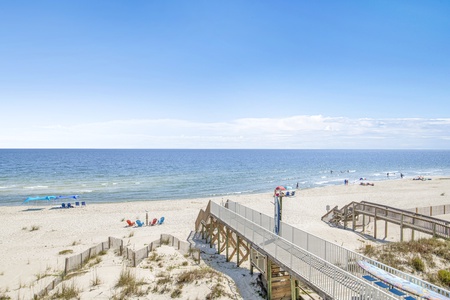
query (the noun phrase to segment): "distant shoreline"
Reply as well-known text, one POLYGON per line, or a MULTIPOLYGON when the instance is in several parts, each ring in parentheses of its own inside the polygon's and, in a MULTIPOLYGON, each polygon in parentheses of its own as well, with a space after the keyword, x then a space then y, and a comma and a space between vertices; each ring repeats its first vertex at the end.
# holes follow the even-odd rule
MULTIPOLYGON (((114 201, 108 202, 98 202, 92 201, 88 203, 97 205, 102 204, 127 203, 148 203, 162 201, 173 201, 186 200, 186 201, 198 199, 208 200, 211 199, 224 199, 224 201, 228 198, 234 197, 245 196, 265 195, 268 193, 273 193, 273 190, 268 190, 270 191, 259 193, 250 193, 252 192, 244 193, 236 193, 228 195, 221 196, 199 197, 193 197, 191 198, 187 197, 177 198, 155 199, 141 200, 143 199, 135 200, 114 201)), ((406 177, 402 178, 398 177, 399 178, 381 179, 373 179, 369 180, 365 179, 361 180, 354 180, 349 182, 349 185, 359 185, 360 182, 370 182, 377 183, 397 181, 414 180, 415 177, 406 177)), ((69 201, 60 201, 47 205, 43 204, 35 205, 31 204, 29 205, 25 205, 21 203, 18 203, 14 205, 6 204, 2 205, 0 202, 0 207, 42 207, 44 210, 48 207, 52 207, 59 206, 63 203, 71 202, 73 204, 76 200, 69 201)), ((330 184, 321 186, 309 187, 301 188, 299 187, 298 191, 303 190, 303 191, 307 190, 320 189, 324 188, 342 186, 346 184, 343 181, 342 183, 330 184)), ((432 180, 450 180, 450 175, 446 176, 424 176, 424 178, 429 178, 432 180)), ((84 201, 82 196, 78 201, 84 201)))

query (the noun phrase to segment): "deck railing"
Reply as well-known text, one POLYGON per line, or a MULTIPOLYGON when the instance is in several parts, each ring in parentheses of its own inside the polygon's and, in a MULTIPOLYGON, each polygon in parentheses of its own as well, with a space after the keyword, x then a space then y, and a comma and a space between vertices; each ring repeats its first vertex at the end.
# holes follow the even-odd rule
MULTIPOLYGON (((279 235, 283 238, 297 246, 338 267, 358 277, 365 273, 356 262, 360 260, 367 261, 379 268, 401 278, 450 298, 450 291, 437 286, 418 278, 386 265, 360 254, 345 248, 285 223, 281 222, 279 235)), ((273 231, 274 224, 273 217, 268 216, 235 202, 228 200, 226 205, 230 210, 247 219, 268 230, 273 231)))
MULTIPOLYGON (((218 204, 211 202, 211 214, 251 242, 254 247, 266 254, 292 274, 300 278, 324 293, 333 299, 396 299, 395 296, 377 288, 332 263, 329 262, 297 245, 281 236, 274 234, 271 229, 267 229, 248 218, 218 204)), ((254 212, 249 212, 260 222, 267 226, 271 226, 270 217, 254 212)))

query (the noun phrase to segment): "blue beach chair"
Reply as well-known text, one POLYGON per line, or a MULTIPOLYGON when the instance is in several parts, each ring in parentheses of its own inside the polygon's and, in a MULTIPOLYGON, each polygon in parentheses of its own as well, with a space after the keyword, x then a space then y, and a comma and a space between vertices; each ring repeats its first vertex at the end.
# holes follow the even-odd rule
POLYGON ((390 291, 388 292, 390 292, 396 295, 402 297, 400 296, 404 296, 407 294, 397 289, 393 288, 392 288, 388 290, 390 291))
POLYGON ((369 275, 365 275, 361 277, 371 282, 374 282, 378 280, 369 275))
POLYGON ((136 220, 136 223, 138 227, 141 227, 145 224, 139 220, 136 220))
POLYGON ((158 225, 160 225, 164 222, 165 218, 163 217, 162 216, 158 222, 158 225))
POLYGON ((80 206, 80 202, 76 201, 78 202, 75 202, 75 206, 78 207, 80 206))
POLYGON ((378 282, 374 282, 374 283, 382 288, 388 289, 389 287, 390 286, 385 283, 381 281, 376 281, 378 282))
POLYGON ((66 204, 65 203, 61 203, 61 208, 66 208, 66 204))

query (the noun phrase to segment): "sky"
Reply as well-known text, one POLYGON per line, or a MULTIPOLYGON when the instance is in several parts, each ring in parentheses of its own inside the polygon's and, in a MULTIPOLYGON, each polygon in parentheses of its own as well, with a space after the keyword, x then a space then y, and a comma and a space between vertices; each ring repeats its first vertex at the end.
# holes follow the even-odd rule
POLYGON ((323 1, 290 0, 280 1, 238 0, 216 1, 124 1, 98 0, 38 1, 0 0, 0 148, 121 148, 244 149, 450 149, 450 1, 438 0, 323 1))

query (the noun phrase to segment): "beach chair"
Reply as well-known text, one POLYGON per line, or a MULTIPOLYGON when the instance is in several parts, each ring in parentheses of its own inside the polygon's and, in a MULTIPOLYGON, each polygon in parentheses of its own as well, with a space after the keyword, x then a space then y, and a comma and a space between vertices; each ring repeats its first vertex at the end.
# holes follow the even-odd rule
POLYGON ((138 227, 141 227, 145 224, 139 220, 136 220, 136 223, 138 227))
POLYGON ((78 202, 75 202, 75 206, 78 207, 80 206, 80 202, 76 201, 78 202))
POLYGON ((164 217, 161 217, 159 221, 156 223, 159 225, 163 224, 163 223, 165 219, 164 217))
POLYGON ((67 203, 67 208, 74 208, 74 205, 73 207, 71 203, 67 203))
POLYGON ((135 222, 133 222, 130 220, 126 220, 126 221, 129 226, 130 227, 131 227, 135 225, 135 222))
POLYGON ((369 275, 364 275, 361 277, 371 282, 373 282, 377 281, 377 279, 369 275))
POLYGON ((388 287, 390 286, 385 283, 381 281, 376 281, 378 282, 374 282, 375 284, 382 288, 386 289, 390 288, 388 287))
POLYGON ((295 195, 295 191, 292 191, 291 194, 291 196, 294 196, 295 195))
POLYGON ((61 208, 66 208, 66 204, 65 203, 61 203, 61 208))
POLYGON ((288 190, 286 193, 286 196, 290 196, 290 192, 288 190))
POLYGON ((388 290, 390 291, 388 292, 390 292, 396 295, 401 297, 406 295, 407 294, 397 289, 393 288, 392 288, 388 290))
POLYGON ((86 206, 86 202, 82 201, 81 203, 82 204, 80 205, 85 207, 86 206))
POLYGON ((151 223, 150 225, 152 226, 157 224, 157 220, 158 222, 157 218, 154 218, 151 223))

